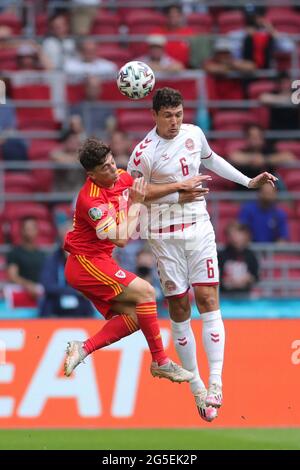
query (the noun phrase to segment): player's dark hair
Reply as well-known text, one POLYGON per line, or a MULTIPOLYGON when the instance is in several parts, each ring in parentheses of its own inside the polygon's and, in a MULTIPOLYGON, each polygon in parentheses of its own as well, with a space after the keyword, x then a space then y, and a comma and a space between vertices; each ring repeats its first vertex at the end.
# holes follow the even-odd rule
POLYGON ((181 93, 177 90, 167 87, 163 87, 165 88, 158 89, 154 95, 153 98, 153 106, 152 106, 154 111, 157 112, 162 108, 175 108, 183 104, 183 99, 181 93))
POLYGON ((94 138, 88 138, 83 145, 79 150, 79 159, 81 164, 87 172, 88 171, 93 170, 96 166, 101 165, 105 162, 107 156, 111 151, 110 147, 102 141, 98 139, 94 138))

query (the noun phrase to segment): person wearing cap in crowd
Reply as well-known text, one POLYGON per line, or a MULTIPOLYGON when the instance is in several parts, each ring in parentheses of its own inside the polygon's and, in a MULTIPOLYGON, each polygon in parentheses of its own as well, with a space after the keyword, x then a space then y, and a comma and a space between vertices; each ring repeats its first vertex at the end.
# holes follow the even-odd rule
POLYGON ((154 71, 159 72, 176 72, 184 69, 184 64, 168 55, 165 51, 165 47, 167 39, 162 35, 155 34, 148 36, 147 40, 148 48, 148 53, 144 56, 141 57, 137 60, 147 63, 154 71))
POLYGON ((244 97, 242 74, 250 73, 255 70, 255 65, 252 61, 235 58, 232 53, 232 43, 230 39, 226 38, 220 38, 215 42, 214 49, 214 53, 211 59, 207 60, 204 65, 204 69, 208 74, 207 80, 210 99, 221 100, 243 99, 244 97), (233 72, 240 72, 237 77, 232 76, 233 72))
POLYGON ((54 67, 51 62, 44 53, 41 46, 37 44, 33 43, 23 43, 18 47, 17 52, 17 69, 25 71, 36 70, 50 70, 54 67))

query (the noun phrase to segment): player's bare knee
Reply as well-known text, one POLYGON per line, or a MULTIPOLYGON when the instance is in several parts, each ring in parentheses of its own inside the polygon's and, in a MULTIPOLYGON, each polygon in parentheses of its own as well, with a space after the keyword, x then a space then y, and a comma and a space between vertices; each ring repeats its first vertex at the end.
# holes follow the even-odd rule
POLYGON ((168 300, 169 306, 169 310, 171 319, 175 322, 181 322, 185 321, 189 319, 191 315, 191 309, 190 304, 188 298, 184 298, 180 299, 170 299, 168 300))
POLYGON ((218 309, 218 302, 214 295, 211 295, 211 293, 203 293, 200 299, 198 297, 197 301, 197 305, 200 310, 201 313, 213 311, 218 309))
POLYGON ((154 302, 156 299, 156 295, 155 290, 151 285, 151 284, 146 281, 143 281, 140 285, 140 290, 138 294, 138 296, 137 303, 150 302, 154 302))

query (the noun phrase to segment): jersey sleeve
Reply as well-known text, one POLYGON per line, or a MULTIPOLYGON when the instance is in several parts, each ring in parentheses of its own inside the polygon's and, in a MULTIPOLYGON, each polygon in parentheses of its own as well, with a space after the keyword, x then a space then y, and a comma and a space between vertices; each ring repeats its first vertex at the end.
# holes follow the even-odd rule
POLYGON ((114 209, 113 205, 104 201, 100 199, 96 199, 90 200, 87 199, 79 201, 78 208, 81 216, 91 227, 95 229, 98 236, 101 232, 106 233, 116 225, 114 209))
POLYGON ((204 133, 203 132, 199 127, 199 134, 201 146, 200 155, 202 161, 202 159, 204 160, 210 158, 212 154, 212 150, 209 145, 206 138, 204 133))
POLYGON ((133 178, 139 177, 143 176, 146 182, 150 182, 151 174, 151 160, 148 149, 146 150, 141 149, 140 146, 137 146, 132 153, 128 164, 127 171, 133 178))

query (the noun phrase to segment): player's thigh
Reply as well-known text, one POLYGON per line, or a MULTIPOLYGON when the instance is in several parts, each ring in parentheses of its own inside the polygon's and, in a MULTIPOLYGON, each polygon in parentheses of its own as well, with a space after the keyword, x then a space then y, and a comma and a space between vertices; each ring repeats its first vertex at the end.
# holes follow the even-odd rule
POLYGON ((216 286, 219 282, 219 270, 218 265, 217 250, 214 231, 212 225, 208 219, 202 226, 194 228, 194 244, 189 246, 192 249, 186 249, 186 256, 188 265, 189 279, 190 285, 194 287, 198 285, 209 285, 216 286))
POLYGON ((163 292, 166 297, 172 296, 185 293, 189 289, 188 276, 188 270, 187 261, 185 255, 184 244, 184 240, 176 240, 172 239, 168 240, 158 239, 160 240, 151 240, 150 245, 155 258, 159 277, 163 292))
POLYGON ((167 297, 169 312, 171 319, 175 322, 181 322, 185 321, 189 319, 191 315, 191 308, 188 293, 183 294, 185 295, 178 295, 167 297))
POLYGON ((151 302, 155 301, 155 291, 153 287, 146 281, 138 277, 134 277, 136 278, 127 286, 123 286, 122 292, 114 298, 114 301, 120 303, 136 303, 134 304, 145 302, 151 302))

